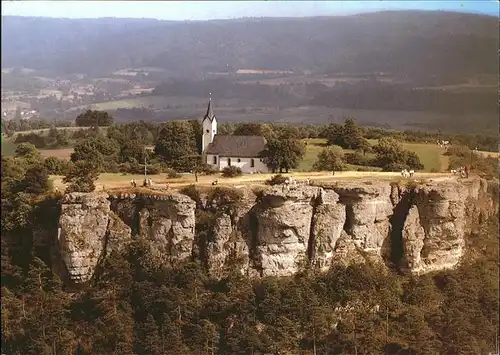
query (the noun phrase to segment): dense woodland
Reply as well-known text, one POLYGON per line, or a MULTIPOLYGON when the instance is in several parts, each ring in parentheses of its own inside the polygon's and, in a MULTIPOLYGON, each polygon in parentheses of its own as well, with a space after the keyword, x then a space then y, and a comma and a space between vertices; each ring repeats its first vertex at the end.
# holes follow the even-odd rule
MULTIPOLYGON (((13 158, 2 157, 1 275, 2 352, 6 354, 281 354, 394 354, 483 354, 494 350, 498 319, 498 215, 476 224, 468 238, 467 255, 456 270, 438 272, 421 276, 404 276, 392 269, 370 264, 332 267, 327 273, 319 273, 304 263, 295 277, 251 279, 227 269, 227 275, 219 280, 208 277, 203 264, 188 261, 182 264, 159 266, 151 261, 146 240, 136 239, 126 251, 109 255, 93 280, 83 287, 68 286, 52 272, 60 195, 52 193, 44 160, 36 149, 27 144, 20 144, 13 158)), ((95 155, 77 160, 67 177, 70 184, 80 188, 89 181, 83 178, 88 160, 94 161, 95 155)), ((199 219, 196 229, 196 238, 204 238, 211 230, 206 220, 199 219)), ((94 154, 92 150, 78 149, 75 154, 94 154)), ((452 151, 453 159, 460 159, 461 151, 452 151)), ((353 127, 348 121, 338 132, 353 127)), ((497 188, 491 191, 493 197, 499 196, 497 188)), ((104 153, 110 147, 101 147, 104 153)), ((349 141, 341 144, 357 144, 349 141)))

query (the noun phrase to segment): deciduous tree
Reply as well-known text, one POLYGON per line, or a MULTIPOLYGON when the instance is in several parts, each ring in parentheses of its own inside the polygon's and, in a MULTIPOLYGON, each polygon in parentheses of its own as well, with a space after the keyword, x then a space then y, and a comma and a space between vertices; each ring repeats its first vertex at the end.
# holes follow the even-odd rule
POLYGON ((189 171, 190 166, 186 166, 185 157, 197 154, 196 147, 196 142, 192 125, 187 121, 169 121, 160 132, 158 139, 155 146, 154 152, 162 158, 169 166, 178 171, 189 171))
POLYGON ((113 117, 105 111, 91 110, 87 110, 86 112, 81 114, 77 116, 75 122, 77 126, 92 127, 97 127, 108 126, 113 123, 113 117))
POLYGON ((68 192, 91 192, 95 190, 95 182, 99 176, 99 172, 97 164, 95 162, 86 160, 78 160, 68 174, 63 179, 63 183, 70 183, 66 190, 68 192))
POLYGON ((345 169, 345 165, 343 161, 343 153, 341 149, 332 147, 327 147, 321 151, 318 155, 317 161, 313 164, 313 170, 318 171, 341 171, 345 169))
POLYGON ((281 174, 284 170, 288 173, 289 169, 297 168, 304 154, 304 144, 297 139, 289 138, 287 139, 274 139, 268 142, 262 154, 264 161, 273 172, 279 171, 281 174))

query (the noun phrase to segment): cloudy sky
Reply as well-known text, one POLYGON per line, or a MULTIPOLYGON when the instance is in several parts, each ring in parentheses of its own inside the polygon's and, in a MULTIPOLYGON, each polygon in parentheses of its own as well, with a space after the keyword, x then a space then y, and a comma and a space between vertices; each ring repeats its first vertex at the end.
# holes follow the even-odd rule
POLYGON ((2 1, 2 15, 35 16, 73 18, 89 18, 108 17, 131 18, 153 18, 171 20, 194 20, 223 19, 247 17, 289 17, 331 15, 344 15, 369 11, 418 9, 425 10, 442 10, 480 13, 498 16, 499 4, 496 0, 440 1, 374 1, 219 1, 126 1, 2 1))

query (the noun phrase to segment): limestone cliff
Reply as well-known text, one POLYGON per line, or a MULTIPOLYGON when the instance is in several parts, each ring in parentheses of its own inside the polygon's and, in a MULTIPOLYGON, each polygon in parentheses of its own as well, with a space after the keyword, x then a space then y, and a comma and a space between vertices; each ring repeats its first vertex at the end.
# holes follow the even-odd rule
POLYGON ((252 276, 284 276, 293 274, 305 263, 324 271, 334 263, 364 262, 367 258, 398 266, 410 272, 425 272, 457 265, 464 252, 466 234, 473 224, 474 217, 485 218, 494 210, 487 194, 485 180, 473 179, 462 182, 450 179, 444 182, 428 182, 410 187, 403 187, 387 182, 341 182, 320 186, 303 186, 287 191, 280 187, 270 188, 256 196, 244 188, 236 195, 237 199, 229 203, 220 192, 217 199, 200 195, 198 201, 176 192, 168 194, 151 191, 149 195, 124 194, 112 196, 102 193, 81 194, 75 193, 66 195, 63 200, 59 223, 58 244, 61 257, 72 281, 85 282, 91 278, 99 262, 114 250, 123 250, 133 237, 147 239, 155 260, 159 263, 177 262, 188 259, 198 259, 212 276, 219 277, 232 267, 252 276))
POLYGON ((90 279, 100 259, 113 250, 119 250, 127 245, 131 238, 130 228, 117 217, 110 209, 110 202, 107 194, 99 193, 88 194, 84 193, 73 193, 64 196, 62 202, 57 241, 59 248, 59 253, 66 268, 70 279, 75 282, 84 282, 90 279))

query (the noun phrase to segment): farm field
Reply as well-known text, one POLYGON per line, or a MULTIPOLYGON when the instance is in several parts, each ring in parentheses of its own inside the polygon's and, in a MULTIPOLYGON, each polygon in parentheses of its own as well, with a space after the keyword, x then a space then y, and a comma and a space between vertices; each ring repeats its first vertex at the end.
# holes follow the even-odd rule
MULTIPOLYGON (((73 110, 85 108, 89 105, 91 110, 115 110, 121 108, 152 108, 160 109, 164 108, 168 105, 177 106, 206 105, 207 99, 196 97, 189 97, 185 96, 181 97, 173 97, 148 95, 139 97, 116 100, 98 103, 82 106, 77 106, 70 109, 70 111, 73 110)), ((203 115, 205 106, 201 108, 200 115, 203 115)), ((230 100, 222 100, 225 102, 230 100)))
MULTIPOLYGON (((14 132, 11 138, 12 140, 16 140, 17 135, 22 134, 28 134, 33 133, 38 134, 42 136, 47 136, 50 129, 51 128, 45 128, 43 129, 37 129, 26 131, 22 131, 14 132)), ((89 128, 91 127, 81 127, 74 126, 70 127, 57 127, 58 130, 66 130, 71 132, 89 128)), ((108 127, 99 127, 100 131, 104 134, 106 134, 107 128, 108 127)))
POLYGON ((39 150, 43 158, 52 157, 56 157, 60 159, 70 160, 72 154, 74 150, 73 148, 62 148, 58 149, 41 149, 39 150))
MULTIPOLYGON (((366 80, 365 78, 361 77, 349 77, 345 76, 337 77, 330 77, 326 75, 293 75, 276 78, 258 79, 247 78, 249 79, 242 79, 241 83, 248 84, 255 84, 259 83, 263 85, 277 85, 295 83, 293 84, 312 83, 320 83, 327 86, 332 87, 339 83, 345 82, 348 83, 353 83, 361 81, 366 80)), ((391 78, 385 77, 377 77, 376 79, 383 82, 395 82, 395 80, 391 78)), ((265 73, 258 73, 261 74, 267 74, 265 73)))

